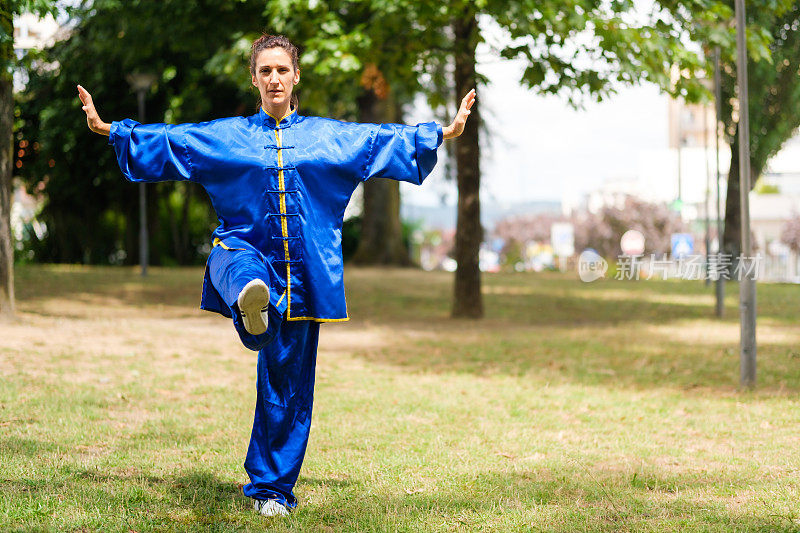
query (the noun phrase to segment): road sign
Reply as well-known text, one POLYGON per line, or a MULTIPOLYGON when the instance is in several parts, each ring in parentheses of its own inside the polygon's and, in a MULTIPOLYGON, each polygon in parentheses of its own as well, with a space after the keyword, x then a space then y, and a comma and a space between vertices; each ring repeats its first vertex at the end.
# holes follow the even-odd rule
POLYGON ((688 233, 676 233, 671 235, 671 255, 673 259, 682 259, 692 254, 694 250, 694 240, 692 235, 688 233))
POLYGON ((562 257, 570 257, 575 253, 574 246, 574 226, 570 223, 559 222, 551 224, 551 244, 553 248, 554 255, 562 257))

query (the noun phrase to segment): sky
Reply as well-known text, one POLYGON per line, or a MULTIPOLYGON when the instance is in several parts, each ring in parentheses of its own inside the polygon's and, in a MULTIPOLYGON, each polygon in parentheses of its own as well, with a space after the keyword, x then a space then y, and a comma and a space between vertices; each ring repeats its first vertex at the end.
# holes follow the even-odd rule
MULTIPOLYGON (((640 169, 642 153, 668 149, 668 100, 653 84, 624 89, 604 102, 587 104, 583 110, 572 109, 563 98, 555 96, 543 96, 523 87, 519 82, 523 66, 521 62, 498 60, 481 53, 478 70, 489 78, 490 84, 477 90, 482 116, 488 128, 482 139, 482 195, 485 200, 509 203, 543 200, 560 200, 565 196, 575 196, 599 188, 605 180, 635 177, 640 169)), ((438 168, 422 187, 403 186, 404 201, 422 205, 438 205, 444 195, 451 204, 455 199, 455 185, 445 180, 438 168)), ((420 121, 431 120, 420 110, 410 115, 420 121)))

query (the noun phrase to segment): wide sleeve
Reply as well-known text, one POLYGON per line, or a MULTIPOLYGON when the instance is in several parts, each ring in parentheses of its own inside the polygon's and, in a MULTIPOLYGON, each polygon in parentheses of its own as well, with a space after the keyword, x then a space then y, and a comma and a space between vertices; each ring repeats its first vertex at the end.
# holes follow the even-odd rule
POLYGON ((382 124, 377 127, 372 136, 362 180, 378 177, 410 182, 419 185, 433 169, 437 161, 437 149, 442 142, 443 137, 442 126, 434 121, 413 126, 397 124, 382 124))
POLYGON ((172 125, 160 123, 142 124, 130 119, 112 122, 108 143, 113 146, 120 169, 127 179, 134 182, 182 181, 193 180, 192 165, 186 139, 186 129, 192 126, 188 124, 172 125))

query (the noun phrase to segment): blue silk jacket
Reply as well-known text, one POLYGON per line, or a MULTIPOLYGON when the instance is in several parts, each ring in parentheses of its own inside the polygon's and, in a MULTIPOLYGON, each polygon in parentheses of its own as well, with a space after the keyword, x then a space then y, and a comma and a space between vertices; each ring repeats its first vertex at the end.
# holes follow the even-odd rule
MULTIPOLYGON (((288 320, 347 321, 344 293, 341 234, 344 210, 358 183, 377 176, 421 184, 437 162, 437 149, 442 141, 442 126, 434 122, 416 125, 348 123, 325 118, 300 116, 293 111, 278 121, 261 109, 256 115, 187 124, 141 124, 129 119, 112 122, 109 139, 126 179, 136 182, 183 180, 200 183, 207 191, 220 222, 213 234, 215 244, 228 249, 253 248, 261 253, 270 272, 270 301, 288 320)), ((210 282, 207 266, 200 308, 228 315, 230 311, 210 282)))

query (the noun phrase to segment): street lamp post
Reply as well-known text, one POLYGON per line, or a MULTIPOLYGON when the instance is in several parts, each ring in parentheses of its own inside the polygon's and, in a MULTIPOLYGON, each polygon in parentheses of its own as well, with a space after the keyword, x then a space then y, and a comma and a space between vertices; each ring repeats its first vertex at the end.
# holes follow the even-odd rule
MULTIPOLYGON (((139 217, 140 221, 139 236, 139 252, 141 275, 146 277, 149 258, 149 250, 147 220, 146 189, 144 183, 139 183, 139 217)), ((134 73, 127 76, 127 80, 137 95, 139 122, 144 124, 145 120, 145 99, 146 95, 156 80, 156 75, 149 73, 134 73)))
POLYGON ((683 135, 682 127, 683 115, 683 106, 682 103, 678 113, 677 126, 677 158, 678 162, 677 175, 677 193, 676 204, 678 207, 679 212, 682 206, 682 157, 683 135))
POLYGON ((703 144, 706 175, 705 204, 704 202, 705 220, 704 228, 705 230, 705 262, 706 274, 704 277, 706 286, 710 285, 711 280, 708 274, 710 261, 710 204, 711 186, 710 182, 711 176, 710 170, 708 138, 709 133, 708 124, 708 109, 704 104, 703 109, 703 144))
POLYGON ((736 0, 735 8, 737 32, 737 77, 739 96, 739 147, 741 234, 742 249, 739 264, 741 274, 740 287, 740 315, 741 319, 740 342, 740 385, 745 388, 753 388, 756 383, 756 292, 754 261, 751 242, 749 208, 750 176, 749 127, 749 110, 745 10, 744 0, 736 0))
POLYGON ((717 228, 717 241, 718 239, 717 254, 716 305, 716 315, 721 318, 724 313, 724 282, 725 278, 721 274, 719 268, 719 262, 721 257, 723 238, 723 225, 721 201, 720 173, 720 149, 719 142, 720 134, 721 106, 721 82, 720 59, 720 48, 716 46, 714 52, 715 120, 715 164, 716 198, 717 228))

